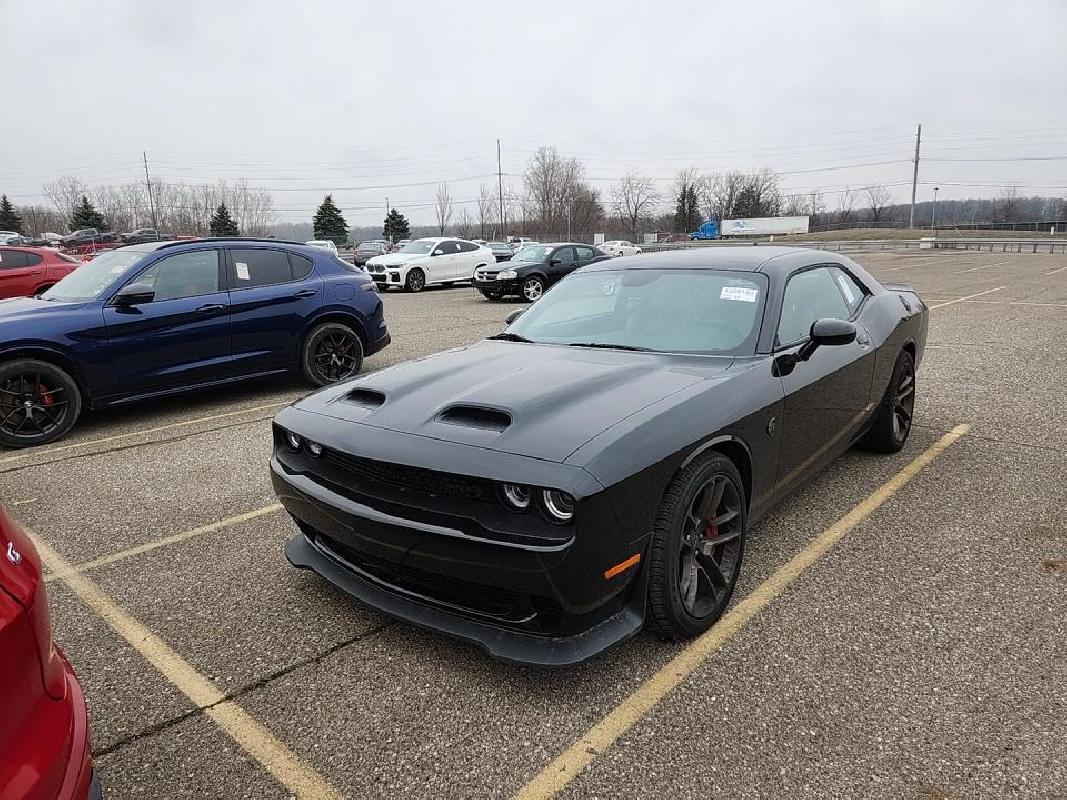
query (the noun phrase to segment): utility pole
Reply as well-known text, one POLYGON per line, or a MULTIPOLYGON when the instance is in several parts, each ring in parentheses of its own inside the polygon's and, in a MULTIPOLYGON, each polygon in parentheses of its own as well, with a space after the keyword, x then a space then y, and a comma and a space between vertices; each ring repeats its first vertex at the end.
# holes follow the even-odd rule
POLYGON ((499 137, 496 141, 498 162, 498 185, 499 207, 501 231, 501 236, 506 236, 506 225, 504 217, 504 206, 502 186, 501 147, 499 137))
POLYGON ((931 222, 931 227, 936 237, 936 206, 939 189, 941 187, 934 187, 933 192, 933 200, 931 222))
POLYGON ((911 203, 909 219, 909 228, 914 228, 915 218, 915 209, 920 155, 921 133, 921 123, 917 127, 913 171, 913 177, 911 203))
POLYGON ((387 218, 390 213, 390 206, 389 199, 386 195, 385 199, 387 214, 387 218))
POLYGON ((158 226, 151 184, 146 151, 143 151, 143 156, 146 179, 146 184, 150 205, 153 228, 158 231, 158 226))

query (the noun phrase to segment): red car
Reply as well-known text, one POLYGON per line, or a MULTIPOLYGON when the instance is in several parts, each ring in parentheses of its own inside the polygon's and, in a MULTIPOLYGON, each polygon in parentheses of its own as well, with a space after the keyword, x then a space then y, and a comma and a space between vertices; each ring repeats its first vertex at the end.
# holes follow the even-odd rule
POLYGON ((50 248, 38 247, 16 247, 0 246, 0 298, 33 296, 49 288, 78 267, 82 263, 75 258, 50 248))
POLYGON ((70 663, 52 641, 49 614, 40 560, 29 538, 0 508, 0 685, 0 798, 81 800, 102 796, 93 768, 85 700, 70 663))

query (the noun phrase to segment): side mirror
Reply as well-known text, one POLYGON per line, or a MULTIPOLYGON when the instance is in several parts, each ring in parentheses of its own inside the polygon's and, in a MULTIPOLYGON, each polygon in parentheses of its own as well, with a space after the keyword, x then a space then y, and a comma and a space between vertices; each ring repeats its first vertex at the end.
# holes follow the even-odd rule
POLYGON ((130 307, 149 303, 153 301, 155 294, 154 288, 147 284, 139 283, 125 285, 114 297, 114 305, 118 307, 130 307))
POLYGON ((836 346, 849 344, 855 341, 857 333, 856 326, 851 322, 834 318, 823 318, 815 321, 810 328, 810 340, 800 348, 797 354, 798 360, 807 361, 819 346, 836 346))
POLYGON ((443 255, 443 251, 439 250, 435 250, 431 252, 431 257, 443 255))
POLYGON ((514 321, 526 311, 526 308, 520 308, 511 312, 507 315, 504 322, 508 325, 512 324, 514 321))

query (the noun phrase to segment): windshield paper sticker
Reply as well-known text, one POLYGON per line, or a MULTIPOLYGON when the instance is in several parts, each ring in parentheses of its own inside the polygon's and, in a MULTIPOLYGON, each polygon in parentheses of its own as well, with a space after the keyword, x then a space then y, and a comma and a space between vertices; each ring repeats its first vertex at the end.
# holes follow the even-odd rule
POLYGON ((736 286, 726 286, 721 289, 720 299, 752 303, 756 302, 758 294, 758 290, 753 288, 740 287, 736 286))
POLYGON ((248 265, 242 262, 235 262, 236 273, 238 279, 246 281, 250 280, 250 275, 248 265))

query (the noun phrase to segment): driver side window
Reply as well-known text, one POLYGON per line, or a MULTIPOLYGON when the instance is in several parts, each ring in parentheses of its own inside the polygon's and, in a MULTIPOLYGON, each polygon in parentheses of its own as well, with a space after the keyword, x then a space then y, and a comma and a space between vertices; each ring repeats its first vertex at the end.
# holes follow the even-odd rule
POLYGON ((217 250, 203 250, 177 254, 160 260, 139 275, 131 282, 150 285, 155 291, 154 301, 159 301, 219 293, 219 266, 217 250))
POLYGON ((808 338, 812 323, 821 318, 849 319, 850 313, 828 268, 820 267, 793 274, 786 285, 777 336, 778 345, 787 345, 808 338))

